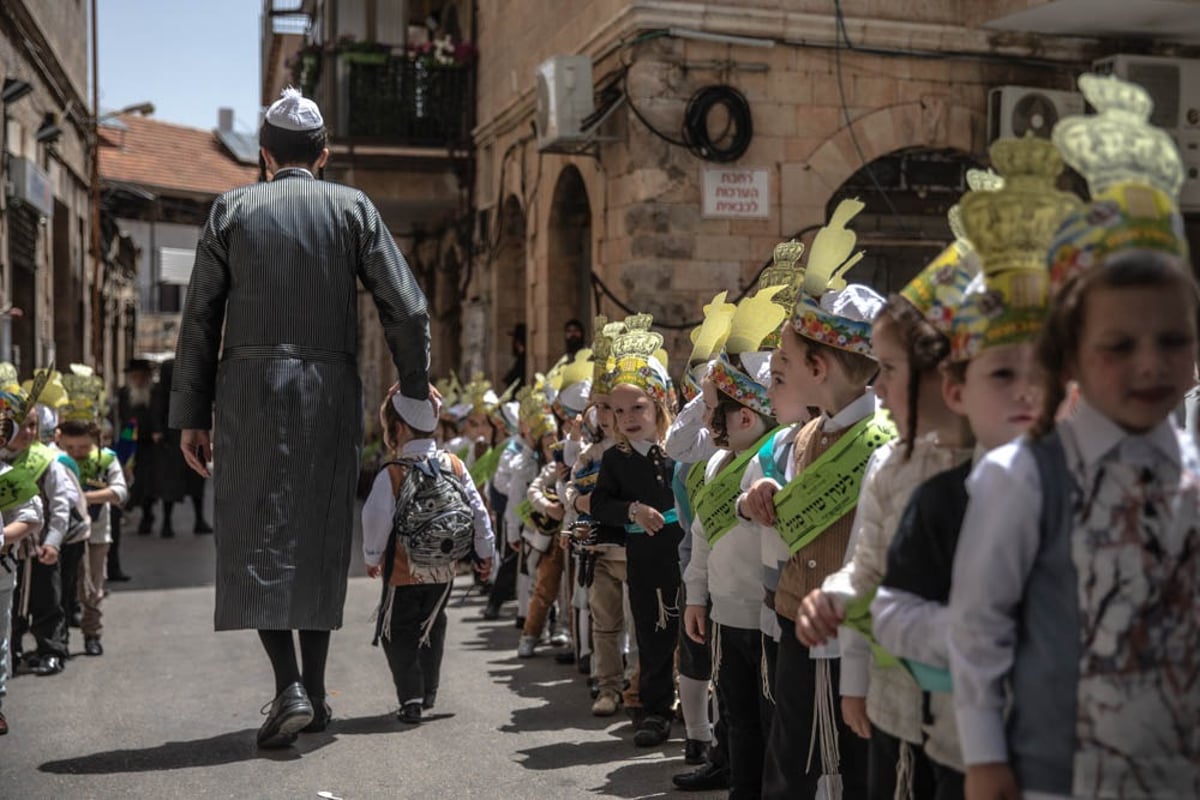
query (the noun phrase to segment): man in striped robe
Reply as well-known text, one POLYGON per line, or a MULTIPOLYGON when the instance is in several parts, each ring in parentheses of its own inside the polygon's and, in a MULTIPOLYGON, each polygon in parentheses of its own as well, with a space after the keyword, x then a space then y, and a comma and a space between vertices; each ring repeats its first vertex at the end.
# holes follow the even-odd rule
POLYGON ((257 739, 262 747, 288 746, 301 730, 322 731, 331 715, 325 697, 324 670, 330 631, 341 626, 351 548, 353 510, 362 438, 362 392, 357 369, 357 280, 372 294, 398 371, 400 393, 415 400, 428 398, 429 332, 426 300, 372 202, 360 191, 317 179, 328 156, 324 125, 316 105, 291 88, 269 109, 259 137, 265 181, 230 191, 215 200, 198 248, 182 319, 170 403, 170 426, 182 430, 181 446, 190 466, 204 476, 213 462, 217 559, 215 629, 257 629, 276 674, 276 698, 257 739), (292 631, 299 631, 302 671, 298 668, 292 631))

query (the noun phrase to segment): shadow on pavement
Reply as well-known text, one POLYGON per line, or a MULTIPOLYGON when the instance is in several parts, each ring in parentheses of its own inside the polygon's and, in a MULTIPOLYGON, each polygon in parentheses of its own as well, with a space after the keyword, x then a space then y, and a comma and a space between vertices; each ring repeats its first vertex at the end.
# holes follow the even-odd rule
MULTIPOLYGON (((623 765, 615 769, 606 776, 607 780, 605 785, 590 789, 592 793, 607 797, 634 798, 655 798, 676 797, 680 794, 673 790, 669 780, 664 781, 663 762, 656 760, 623 765), (646 787, 662 785, 662 790, 648 793, 646 787)), ((692 768, 685 766, 679 761, 679 772, 688 771, 692 768)), ((711 793, 698 793, 699 797, 713 797, 711 793)), ((726 796, 723 792, 715 796, 721 797, 726 796)))
POLYGON ((248 728, 198 740, 169 742, 149 748, 106 751, 89 755, 44 763, 37 768, 41 772, 56 774, 105 774, 154 771, 214 766, 252 760, 290 761, 330 744, 335 738, 301 737, 295 747, 273 750, 260 750, 255 743, 256 729, 248 728))

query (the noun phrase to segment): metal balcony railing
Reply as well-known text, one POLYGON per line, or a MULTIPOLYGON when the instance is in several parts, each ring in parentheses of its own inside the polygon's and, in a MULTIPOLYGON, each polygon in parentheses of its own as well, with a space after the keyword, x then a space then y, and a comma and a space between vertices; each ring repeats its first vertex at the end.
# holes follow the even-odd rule
POLYGON ((353 59, 346 64, 347 136, 354 138, 414 146, 435 147, 460 145, 469 141, 473 101, 470 65, 432 65, 423 60, 387 55, 372 61, 353 59))

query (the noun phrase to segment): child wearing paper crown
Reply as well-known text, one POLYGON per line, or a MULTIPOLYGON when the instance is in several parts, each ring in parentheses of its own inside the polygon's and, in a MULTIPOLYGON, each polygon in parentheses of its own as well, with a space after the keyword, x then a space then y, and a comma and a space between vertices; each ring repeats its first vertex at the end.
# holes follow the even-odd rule
MULTIPOLYGON (((872 627, 881 646, 912 670, 923 690, 926 712, 924 751, 930 762, 932 782, 923 795, 940 800, 957 800, 963 796, 962 762, 949 685, 946 629, 953 557, 968 500, 966 482, 974 463, 970 461, 927 480, 913 492, 888 551, 886 572, 871 606, 872 627)), ((1033 350, 1043 300, 1033 300, 1027 307, 1015 306, 1002 291, 1006 280, 1000 272, 973 279, 964 265, 978 258, 965 238, 950 246, 915 283, 927 319, 949 336, 952 347, 943 369, 942 394, 948 406, 967 418, 976 441, 975 458, 1020 436, 1032 423, 1039 407, 1040 393, 1033 350), (982 308, 1000 299, 1001 313, 984 314, 982 308), (1028 322, 1014 326, 1024 316, 1028 322)), ((968 181, 977 192, 985 187, 969 173, 968 181)), ((989 189, 995 192, 1001 179, 995 178, 989 189)))
MULTIPOLYGON (((769 380, 766 360, 758 360, 759 369, 750 375, 746 365, 753 353, 731 357, 722 355, 711 367, 708 377, 702 381, 706 423, 719 450, 704 466, 704 482, 693 497, 695 517, 691 527, 692 554, 684 575, 686 590, 685 629, 690 640, 713 647, 713 676, 727 742, 731 797, 758 797, 761 792, 764 750, 771 717, 770 704, 762 694, 761 586, 762 582, 760 531, 753 523, 738 519, 733 510, 746 464, 757 453, 765 437, 775 426, 766 386, 769 380), (710 600, 712 623, 708 621, 710 600)), ((771 309, 770 297, 756 297, 742 303, 765 324, 764 334, 773 330, 781 320, 760 313, 771 309)), ((734 342, 730 346, 741 351, 743 343, 734 342)))
POLYGON ((809 650, 797 640, 795 622, 802 598, 843 563, 864 467, 872 452, 895 435, 889 424, 876 419, 876 398, 867 386, 877 369, 870 347, 871 323, 884 303, 869 287, 844 284, 840 277, 862 257, 852 255, 857 237, 844 226, 863 206, 859 201, 843 201, 814 241, 803 279, 803 290, 771 361, 772 404, 780 423, 788 424, 803 419, 809 405, 821 409, 822 417, 770 440, 746 471, 736 513, 765 526, 763 559, 771 561, 764 574, 768 600, 778 616, 781 629, 773 687, 776 704, 764 769, 763 798, 834 796, 839 784, 845 797, 865 797, 866 744, 843 724, 832 706, 840 681, 830 662, 838 656, 837 646, 809 650), (817 764, 800 752, 815 730, 820 730, 811 753, 817 764))
POLYGON ((989 452, 967 480, 970 498, 955 557, 950 600, 949 653, 968 800, 1027 797, 1194 798, 1200 793, 1200 681, 1195 681, 1200 623, 1200 459, 1190 438, 1174 428, 1169 416, 1191 384, 1196 355, 1198 294, 1174 197, 1183 181, 1182 166, 1170 137, 1147 124, 1152 104, 1143 89, 1115 78, 1084 75, 1079 85, 1098 115, 1062 120, 1052 135, 1065 160, 1087 177, 1094 202, 1065 221, 1048 251, 1054 297, 1038 349, 1046 383, 1042 412, 1031 436, 989 452), (1079 384, 1080 401, 1072 418, 1054 422, 1068 379, 1079 384))
MULTIPOLYGON (((557 424, 554 415, 543 411, 540 418, 532 422, 532 436, 538 442, 540 470, 529 486, 526 495, 531 512, 523 535, 537 555, 531 570, 533 580, 532 593, 517 652, 519 658, 531 658, 545 630, 549 614, 558 597, 561 586, 565 552, 556 542, 565 513, 565 508, 557 493, 556 485, 559 465, 554 458, 554 450, 561 445, 557 436, 557 424)), ((560 608, 558 619, 560 625, 567 621, 566 608, 560 608)))
POLYGON ((634 737, 638 747, 655 747, 669 739, 675 694, 673 672, 678 633, 679 615, 676 601, 680 586, 678 547, 684 533, 678 523, 671 486, 674 464, 661 449, 671 419, 671 382, 659 355, 663 337, 648 330, 653 320, 647 315, 637 315, 626 320, 627 331, 613 342, 616 375, 612 378, 611 403, 616 424, 617 445, 605 452, 591 502, 591 515, 605 526, 623 526, 626 531, 627 571, 630 605, 635 624, 639 663, 639 696, 645 712, 634 737))
POLYGON ((535 385, 524 387, 518 395, 520 406, 518 450, 512 461, 507 493, 505 520, 506 537, 510 544, 520 548, 516 585, 518 606, 516 627, 522 631, 526 624, 538 563, 553 537, 538 532, 532 520, 532 508, 528 498, 528 488, 546 463, 550 462, 549 448, 557 439, 557 422, 550 410, 543 377, 539 375, 535 385))
MULTIPOLYGON (((0 521, 4 525, 0 532, 0 735, 8 734, 9 724, 3 713, 3 702, 7 692, 7 679, 12 675, 14 660, 11 656, 10 630, 18 573, 24 566, 24 559, 31 556, 36 538, 42 526, 44 518, 42 501, 36 492, 26 493, 27 497, 5 491, 0 502, 0 521)), ((16 433, 18 420, 21 416, 21 402, 6 392, 0 392, 0 450, 7 448, 9 441, 16 433)), ((0 461, 0 489, 9 485, 4 476, 13 469, 6 461, 0 461)))
MULTIPOLYGON (((863 484, 848 563, 805 599, 797 626, 801 640, 808 646, 820 645, 842 625, 852 629, 843 633, 841 688, 847 722, 861 735, 869 737, 868 797, 888 800, 897 794, 934 797, 937 784, 936 770, 923 751, 923 692, 908 672, 874 641, 868 606, 885 572, 888 548, 910 496, 920 484, 939 473, 971 459, 973 438, 958 408, 952 407, 943 396, 941 363, 952 352, 950 336, 933 321, 957 309, 978 264, 965 241, 952 244, 889 303, 876 322, 872 344, 881 366, 875 388, 903 434, 903 441, 890 443, 877 452, 863 484)), ((1029 316, 1023 306, 1004 316, 997 329, 1029 316)), ((958 211, 952 211, 951 227, 959 234, 958 211)), ((1032 208, 1043 198, 1040 186, 1029 203, 1032 208)), ((982 175, 973 176, 982 186, 982 175)), ((997 301, 992 292, 986 301, 997 301)))
MULTIPOLYGON (((489 514, 465 466, 457 457, 439 447, 434 438, 438 422, 432 401, 408 398, 396 392, 386 398, 379 412, 385 442, 395 459, 379 472, 362 510, 363 552, 369 578, 383 577, 385 586, 376 629, 375 643, 382 641, 400 706, 398 720, 412 725, 421 722, 423 711, 434 708, 438 692, 447 621, 445 607, 454 576, 453 567, 438 568, 433 575, 423 575, 413 568, 403 546, 397 546, 393 529, 397 502, 408 470, 421 461, 438 459, 444 469, 458 477, 473 513, 475 569, 485 578, 490 570, 494 551, 494 537, 489 514)), ((333 713, 323 697, 313 697, 314 715, 310 728, 304 730, 321 731, 333 713)))

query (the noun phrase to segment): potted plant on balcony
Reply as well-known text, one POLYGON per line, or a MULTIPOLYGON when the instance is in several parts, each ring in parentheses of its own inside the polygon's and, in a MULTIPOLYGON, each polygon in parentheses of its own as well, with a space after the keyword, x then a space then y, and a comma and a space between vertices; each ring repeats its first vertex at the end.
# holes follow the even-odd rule
POLYGON ((374 42, 359 42, 351 35, 345 35, 338 40, 336 52, 341 59, 347 63, 381 65, 386 64, 390 56, 390 46, 374 42))

